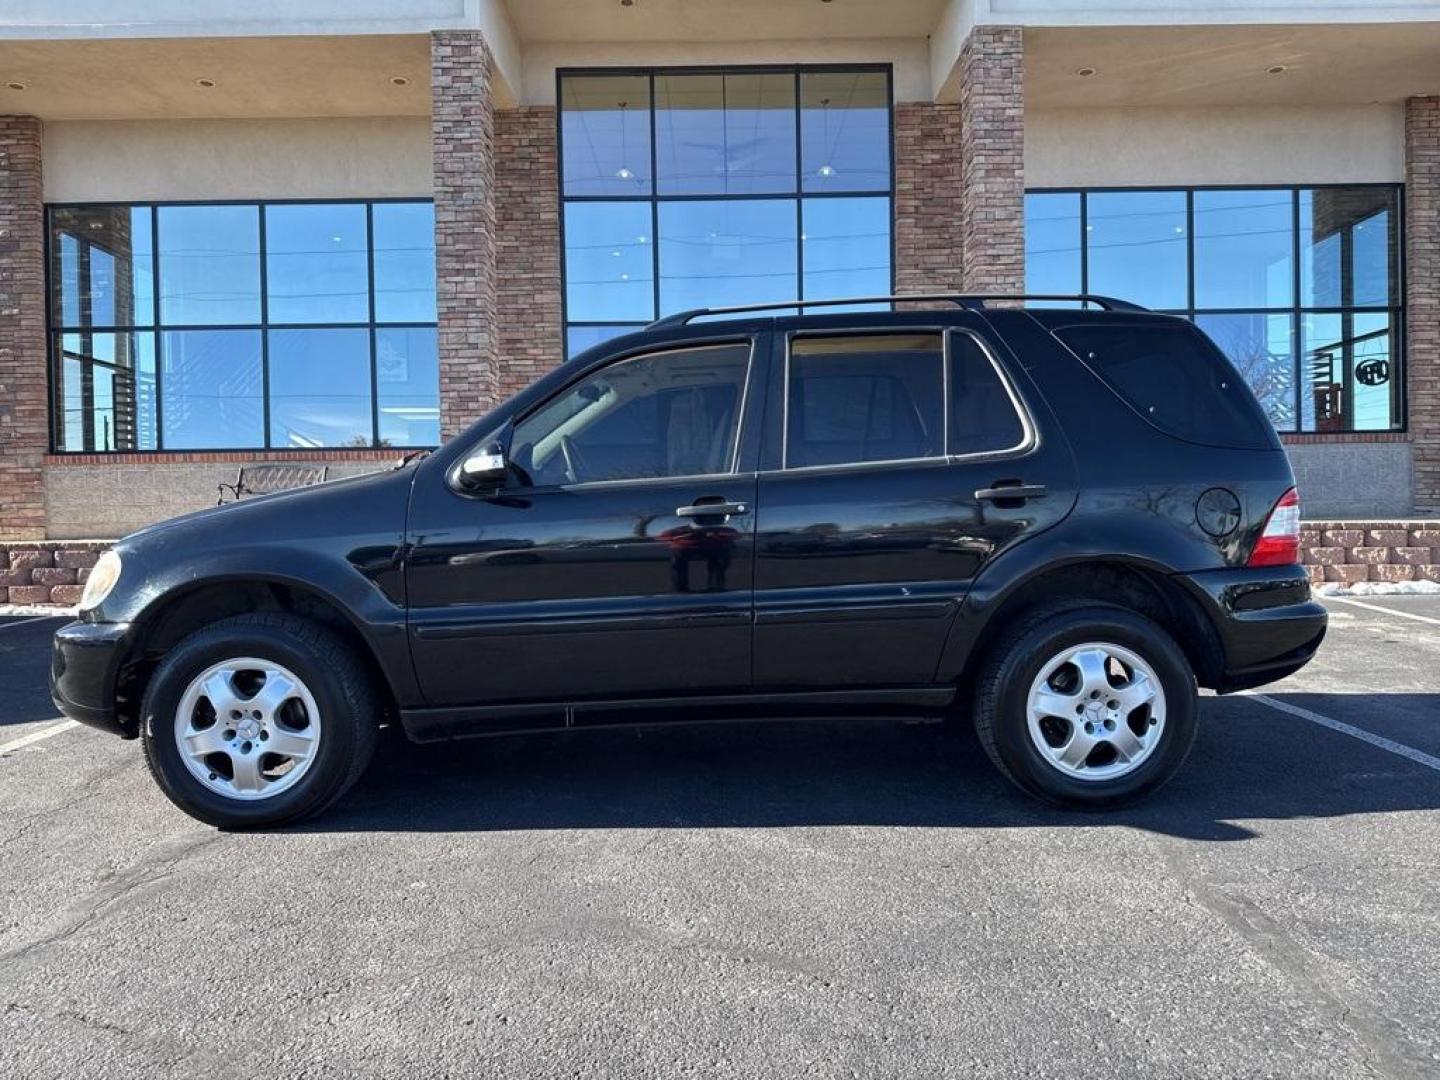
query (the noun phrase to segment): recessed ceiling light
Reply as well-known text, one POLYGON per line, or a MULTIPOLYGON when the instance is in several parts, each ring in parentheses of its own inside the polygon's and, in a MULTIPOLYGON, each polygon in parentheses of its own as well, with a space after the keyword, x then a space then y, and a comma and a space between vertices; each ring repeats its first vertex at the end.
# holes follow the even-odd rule
POLYGON ((1097 72, 1096 68, 1087 66, 1079 68, 1076 72, 1077 75, 1081 77, 1090 77, 1096 74, 1097 72))
POLYGON ((194 80, 196 86, 205 89, 213 89, 216 85, 216 81, 210 78, 201 77, 194 80))
POLYGON ((620 0, 620 6, 625 7, 632 7, 634 4, 634 0, 620 0))
POLYGON ((406 76, 392 76, 390 80, 391 84, 397 87, 403 87, 409 85, 409 80, 406 76))
POLYGON ((6 83, 7 88, 13 91, 22 91, 28 88, 26 84, 18 81, 11 81, 6 83))
POLYGON ((1286 65, 1277 64, 1271 66, 1266 69, 1267 74, 1274 75, 1282 74, 1288 70, 1286 65))

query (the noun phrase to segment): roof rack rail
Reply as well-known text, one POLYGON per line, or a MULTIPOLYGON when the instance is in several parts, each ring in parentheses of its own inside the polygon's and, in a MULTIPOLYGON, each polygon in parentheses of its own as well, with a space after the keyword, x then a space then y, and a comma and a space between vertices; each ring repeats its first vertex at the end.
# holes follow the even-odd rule
POLYGON ((647 326, 648 330, 681 327, 702 316, 728 315, 795 307, 803 312, 805 308, 849 305, 862 303, 914 302, 918 301, 947 302, 968 310, 982 310, 992 301, 1028 301, 1032 300, 1081 302, 1093 304, 1107 311, 1143 312, 1150 310, 1125 300, 1090 293, 1058 294, 996 293, 976 294, 916 293, 850 297, 815 300, 794 300, 685 310, 655 320, 647 326))

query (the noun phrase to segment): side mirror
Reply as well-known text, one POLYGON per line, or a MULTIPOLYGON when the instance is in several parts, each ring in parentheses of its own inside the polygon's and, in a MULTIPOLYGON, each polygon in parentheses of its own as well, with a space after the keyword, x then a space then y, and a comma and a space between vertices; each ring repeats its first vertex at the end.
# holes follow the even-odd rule
POLYGON ((497 443, 475 452, 461 461, 457 474, 460 484, 468 489, 472 490, 499 485, 508 477, 509 469, 503 446, 497 443))

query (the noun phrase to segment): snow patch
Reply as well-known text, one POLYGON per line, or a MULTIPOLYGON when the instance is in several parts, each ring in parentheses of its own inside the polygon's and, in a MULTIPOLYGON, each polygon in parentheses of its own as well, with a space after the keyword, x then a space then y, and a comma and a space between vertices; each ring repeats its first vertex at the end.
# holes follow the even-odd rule
POLYGON ((1377 596, 1400 595, 1440 595, 1440 582, 1423 580, 1404 582, 1360 582, 1351 584, 1333 583, 1320 584, 1313 587, 1314 594, 1322 596, 1377 596))
POLYGON ((54 605, 28 605, 0 604, 0 617, 32 617, 36 616, 73 617, 78 614, 78 608, 54 605))

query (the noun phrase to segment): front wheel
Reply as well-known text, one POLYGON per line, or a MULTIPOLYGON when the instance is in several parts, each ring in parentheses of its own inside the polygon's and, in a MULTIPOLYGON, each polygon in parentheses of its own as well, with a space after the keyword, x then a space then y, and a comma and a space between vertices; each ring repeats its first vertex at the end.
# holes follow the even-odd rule
POLYGON ((181 810, 208 824, 225 828, 264 827, 295 822, 329 807, 360 776, 373 751, 382 713, 370 678, 351 648, 324 627, 289 614, 254 614, 226 619, 193 633, 171 649, 149 682, 142 708, 142 742, 147 765, 162 790, 181 810))
POLYGON ((1099 604, 1032 614, 1000 641, 985 663, 977 686, 976 725, 982 746, 1001 771, 1022 789, 1053 803, 1081 807, 1116 806, 1150 793, 1173 775, 1186 758, 1197 732, 1197 688, 1188 660, 1172 638, 1156 623, 1130 610, 1099 604))

